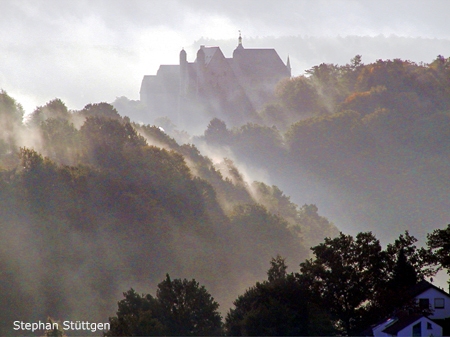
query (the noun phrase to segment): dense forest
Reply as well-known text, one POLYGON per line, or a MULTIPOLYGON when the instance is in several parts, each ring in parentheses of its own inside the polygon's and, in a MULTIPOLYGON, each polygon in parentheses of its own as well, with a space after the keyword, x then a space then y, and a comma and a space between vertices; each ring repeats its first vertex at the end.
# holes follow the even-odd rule
POLYGON ((277 100, 266 105, 260 112, 260 121, 229 129, 221 119, 212 121, 202 137, 194 138, 195 144, 202 149, 204 144, 231 151, 237 162, 265 169, 271 181, 298 202, 305 200, 307 195, 341 228, 354 233, 371 229, 385 243, 392 241, 397 233, 410 229, 423 240, 430 227, 435 228, 448 221, 449 197, 449 183, 450 69, 450 60, 439 55, 431 64, 421 64, 400 60, 382 60, 366 65, 362 63, 362 57, 358 55, 345 65, 321 64, 307 71, 306 75, 285 80, 277 86, 277 100))
POLYGON ((284 80, 277 86, 276 99, 259 111, 257 119, 231 129, 220 119, 212 119, 203 134, 195 137, 165 118, 164 132, 160 127, 133 122, 133 117, 146 109, 123 97, 112 103, 89 103, 80 111, 70 111, 61 99, 54 99, 25 117, 21 105, 4 91, 0 92, 0 200, 1 248, 0 305, 10 309, 0 311, 0 334, 10 334, 13 320, 36 321, 51 318, 111 322, 110 335, 145 335, 156 334, 311 335, 356 334, 375 319, 383 318, 395 303, 387 288, 401 295, 406 279, 416 282, 449 265, 445 230, 431 231, 448 223, 449 193, 450 60, 440 56, 428 65, 399 60, 380 60, 366 66, 358 55, 347 65, 320 64, 302 76, 284 80), (315 184, 326 187, 327 201, 338 200, 354 225, 353 235, 341 233, 313 202, 298 206, 288 195, 299 195, 315 184), (241 168, 245 166, 267 170, 272 184, 247 180, 241 168), (407 229, 423 238, 428 232, 427 249, 419 249, 407 229), (202 317, 210 324, 203 331, 195 321, 185 327, 191 316, 202 317), (210 312, 198 312, 191 299, 200 298, 210 312), (169 306, 175 296, 182 296, 183 310, 169 306), (390 244, 383 248, 377 237, 390 244))
POLYGON ((320 215, 314 205, 296 206, 279 188, 259 182, 247 183, 231 161, 225 158, 217 166, 192 145, 180 145, 157 127, 133 124, 126 116, 122 118, 109 103, 88 104, 82 111, 69 111, 61 100, 56 99, 37 109, 22 123, 23 109, 5 92, 1 92, 0 110, 4 128, 1 146, 1 256, 2 272, 0 281, 2 306, 11 310, 1 312, 2 334, 10 333, 12 320, 36 321, 48 317, 105 321, 114 311, 115 302, 123 290, 130 287, 148 289, 166 274, 195 278, 205 284, 225 308, 231 305, 233 299, 250 284, 264 275, 267 261, 278 253, 293 261, 309 257, 307 244, 320 242, 317 238, 338 235, 336 227, 320 215))

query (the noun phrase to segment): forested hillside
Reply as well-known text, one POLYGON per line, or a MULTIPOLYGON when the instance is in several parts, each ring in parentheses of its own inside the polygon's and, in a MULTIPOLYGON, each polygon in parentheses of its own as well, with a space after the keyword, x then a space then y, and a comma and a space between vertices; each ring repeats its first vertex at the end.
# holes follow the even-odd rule
MULTIPOLYGON (((53 318, 104 322, 116 312, 116 304, 123 292, 131 288, 119 304, 118 317, 127 310, 129 302, 140 303, 145 310, 161 310, 149 321, 163 334, 171 322, 164 313, 164 288, 189 286, 205 295, 198 283, 180 279, 194 279, 204 285, 219 304, 228 333, 278 333, 309 334, 356 333, 375 318, 385 316, 389 295, 378 290, 397 282, 394 261, 401 265, 404 254, 415 270, 415 278, 433 274, 427 266, 438 263, 447 268, 444 255, 430 255, 414 246, 416 240, 407 233, 383 250, 380 242, 391 242, 407 229, 420 238, 449 222, 450 167, 450 60, 440 56, 428 65, 396 59, 364 64, 359 55, 346 65, 322 64, 312 68, 303 76, 287 79, 278 84, 275 100, 258 112, 260 122, 229 128, 221 119, 213 118, 202 136, 192 136, 168 119, 160 119, 166 130, 156 126, 138 124, 108 103, 89 103, 82 110, 72 111, 58 98, 34 110, 26 119, 21 105, 4 91, 0 92, 0 201, 0 268, 0 305, 10 310, 0 310, 0 334, 10 334, 13 320, 35 321, 53 318), (356 312, 332 302, 334 285, 342 286, 342 294, 352 294, 356 312), (352 283, 341 281, 341 261, 365 288, 359 292, 345 288, 352 283), (285 313, 293 323, 303 322, 301 330, 276 330, 285 313), (321 215, 333 213, 346 231, 363 232, 353 237, 339 232, 332 221, 321 215), (315 202, 293 203, 308 198, 311 188, 317 188, 315 196, 322 203, 319 210, 315 202), (274 317, 263 300, 265 296, 281 307, 274 317), (268 177, 267 181, 252 181, 243 177, 254 176, 260 170, 268 177), (150 293, 165 276, 156 296, 139 297, 138 293, 150 293), (250 287, 265 278, 268 262, 275 256, 268 280, 250 287), (298 310, 296 298, 304 298, 308 305, 298 310), (352 251, 347 262, 336 257, 346 255, 346 247, 352 251), (284 258, 292 268, 301 274, 288 274, 284 258), (373 260, 378 264, 359 270, 354 265, 372 265, 373 260), (331 274, 321 274, 322 268, 336 271, 331 274), (260 330, 263 321, 269 330, 260 330)), ((145 111, 137 103, 122 98, 115 101, 123 109, 145 111)), ((440 231, 429 241, 430 249, 440 248, 440 231)), ((217 305, 206 294, 217 322, 217 305)), ((122 331, 119 323, 109 334, 122 331)))
POLYGON ((232 151, 237 161, 266 169, 271 181, 288 193, 298 202, 310 193, 320 205, 334 215, 332 219, 347 231, 373 230, 383 241, 392 240, 394 233, 409 229, 422 238, 429 228, 435 228, 448 221, 450 201, 449 169, 450 85, 450 60, 440 56, 429 64, 419 64, 398 59, 382 60, 365 65, 358 54, 348 65, 320 64, 307 71, 306 75, 284 80, 277 86, 277 99, 259 111, 264 123, 246 125, 231 129, 220 120, 212 120, 202 138, 197 138, 196 143, 201 149, 202 144, 232 151))
POLYGON ((107 103, 89 104, 81 111, 69 111, 62 100, 56 99, 37 109, 23 121, 23 111, 20 105, 4 91, 0 95, 0 114, 2 128, 0 150, 1 249, 0 306, 9 310, 0 310, 1 334, 11 334, 12 321, 45 321, 47 317, 104 322, 115 312, 115 306, 122 292, 130 287, 147 292, 168 273, 174 277, 195 278, 204 284, 226 311, 239 293, 265 275, 267 260, 280 253, 295 265, 309 256, 308 247, 319 242, 325 237, 338 235, 336 227, 319 215, 315 205, 296 206, 279 188, 259 182, 246 182, 231 160, 225 159, 216 165, 192 145, 180 145, 157 127, 133 124, 127 117, 121 117, 113 107, 107 103))

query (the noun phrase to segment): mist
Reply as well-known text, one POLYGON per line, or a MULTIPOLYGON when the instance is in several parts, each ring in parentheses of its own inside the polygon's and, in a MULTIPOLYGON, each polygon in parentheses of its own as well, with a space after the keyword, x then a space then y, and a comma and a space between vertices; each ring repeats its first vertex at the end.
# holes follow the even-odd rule
MULTIPOLYGON (((286 122, 275 125, 262 116, 263 107, 248 116, 233 120, 225 110, 215 114, 199 105, 182 115, 168 115, 149 109, 139 101, 139 89, 144 75, 154 75, 161 64, 179 64, 179 52, 184 47, 189 62, 193 62, 200 45, 219 46, 226 57, 231 57, 241 30, 244 48, 274 48, 284 63, 289 56, 293 77, 304 76, 307 70, 322 64, 345 66, 358 54, 365 65, 381 60, 408 60, 424 66, 434 62, 438 55, 450 57, 450 37, 447 20, 450 6, 446 0, 416 1, 357 1, 214 1, 96 1, 92 2, 28 1, 7 1, 0 3, 1 20, 0 53, 0 84, 2 99, 14 98, 16 102, 0 111, 15 116, 0 119, 1 226, 0 265, 5 272, 1 275, 2 305, 12 310, 1 314, 5 322, 17 319, 45 320, 47 316, 104 322, 114 314, 123 292, 133 287, 140 293, 152 293, 167 272, 174 278, 194 278, 206 287, 220 303, 224 315, 238 295, 257 281, 265 279, 269 259, 279 253, 286 257, 291 270, 298 271, 298 264, 310 256, 308 248, 341 231, 352 234, 371 230, 386 244, 408 229, 423 242, 427 233, 448 223, 448 200, 436 199, 430 187, 438 187, 439 196, 445 195, 448 163, 440 154, 410 171, 404 180, 371 181, 367 190, 331 165, 325 175, 303 157, 293 155, 294 146, 289 143, 289 127, 312 116, 328 121, 320 109, 304 115, 288 112, 286 122), (207 132, 213 118, 225 119, 227 139, 210 139, 207 132), (315 211, 309 223, 301 223, 299 216, 306 209, 315 211), (61 103, 56 112, 48 107, 56 97, 61 103), (27 148, 30 161, 21 161, 19 154, 27 148), (424 172, 423 180, 407 180, 424 172)), ((407 160, 422 160, 422 153, 414 148, 407 160)), ((445 106, 435 114, 446 123, 445 106)), ((418 127, 428 121, 417 118, 418 127)), ((10 326, 0 326, 6 335, 10 326)))
POLYGON ((163 3, 138 0, 128 1, 99 1, 92 2, 62 3, 55 1, 36 2, 26 1, 17 2, 5 1, 0 6, 3 17, 0 27, 4 33, 0 36, 1 48, 0 87, 6 90, 24 106, 26 113, 56 97, 60 98, 73 109, 81 109, 89 102, 112 102, 118 97, 125 96, 133 100, 139 99, 139 88, 143 75, 155 74, 160 64, 177 64, 179 51, 184 47, 189 55, 194 56, 200 41, 220 46, 228 58, 237 41, 238 30, 242 31, 245 46, 259 48, 276 48, 284 62, 290 55, 294 75, 302 74, 306 69, 323 62, 342 64, 357 54, 362 55, 365 62, 388 58, 404 58, 419 62, 429 62, 439 54, 448 55, 450 38, 446 25, 447 1, 436 0, 425 3, 418 1, 406 1, 369 3, 365 1, 317 1, 313 3, 290 1, 263 4, 251 0, 237 3, 233 1, 215 1, 213 5, 195 1, 168 1, 163 3), (228 49, 221 41, 228 41, 228 49))

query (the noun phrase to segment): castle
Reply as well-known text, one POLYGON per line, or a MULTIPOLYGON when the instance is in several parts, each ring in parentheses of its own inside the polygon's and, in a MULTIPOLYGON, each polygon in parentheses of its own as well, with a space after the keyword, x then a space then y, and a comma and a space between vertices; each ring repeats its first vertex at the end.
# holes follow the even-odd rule
POLYGON ((241 34, 239 34, 238 44, 231 58, 226 58, 219 47, 206 47, 202 45, 198 51, 195 62, 187 62, 187 52, 181 49, 179 65, 160 65, 157 75, 147 75, 143 78, 140 91, 140 100, 147 106, 149 110, 161 116, 167 116, 175 120, 201 110, 210 117, 219 117, 232 124, 239 124, 244 120, 248 121, 256 115, 256 111, 272 98, 276 84, 282 79, 291 77, 289 56, 285 65, 274 49, 247 49, 243 47, 241 34))

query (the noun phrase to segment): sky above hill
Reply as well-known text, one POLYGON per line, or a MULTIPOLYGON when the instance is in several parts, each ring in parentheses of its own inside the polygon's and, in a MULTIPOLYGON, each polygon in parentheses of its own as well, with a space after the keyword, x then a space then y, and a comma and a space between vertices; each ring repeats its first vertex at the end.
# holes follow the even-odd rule
MULTIPOLYGON (((434 39, 441 42, 435 50, 430 50, 430 55, 450 56, 450 31, 446 20, 450 7, 450 2, 446 0, 316 0, 312 1, 298 0, 267 1, 245 0, 206 1, 198 0, 167 0, 163 1, 125 0, 64 1, 58 0, 7 0, 0 3, 0 86, 23 105, 27 113, 56 97, 61 98, 71 109, 81 109, 85 104, 103 101, 112 102, 116 97, 125 96, 131 99, 138 99, 141 79, 144 74, 155 74, 159 64, 174 64, 178 62, 178 54, 183 46, 192 58, 198 46, 193 43, 201 39, 228 40, 236 41, 240 29, 245 41, 256 39, 262 44, 269 38, 279 38, 288 36, 328 38, 330 54, 339 55, 344 49, 353 47, 332 42, 334 38, 350 36, 376 37, 381 35, 411 38, 434 39)), ((321 50, 312 61, 303 60, 298 49, 286 45, 280 48, 298 62, 298 69, 293 68, 294 75, 301 74, 306 66, 321 60, 321 50)), ((386 45, 386 50, 380 50, 378 58, 391 57, 385 53, 390 47, 386 45)), ((339 62, 339 58, 323 57, 323 62, 339 62)), ((411 50, 421 50, 420 39, 417 39, 417 47, 411 50)), ((314 42, 307 48, 315 49, 314 42)), ((431 62, 430 59, 413 61, 431 62)), ((267 45, 262 45, 258 47, 274 47, 267 45)))

